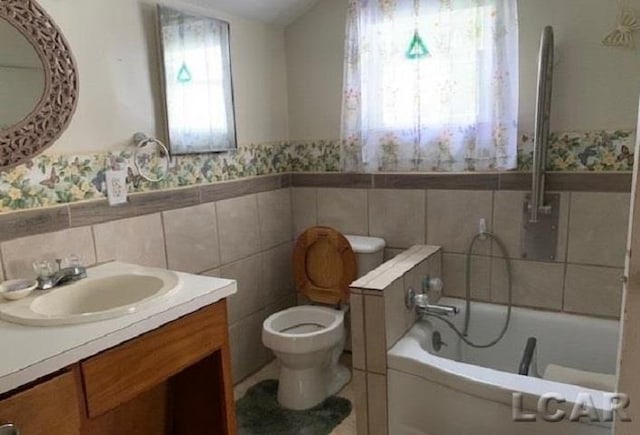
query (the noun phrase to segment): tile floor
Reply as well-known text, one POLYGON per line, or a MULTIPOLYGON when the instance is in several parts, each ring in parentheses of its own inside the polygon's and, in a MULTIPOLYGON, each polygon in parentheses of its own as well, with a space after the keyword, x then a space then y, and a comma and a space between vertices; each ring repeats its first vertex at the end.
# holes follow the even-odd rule
MULTIPOLYGON (((248 389, 252 386, 266 379, 278 379, 279 367, 276 359, 257 372, 235 386, 234 391, 235 400, 242 398, 248 389)), ((356 423, 354 397, 354 393, 351 381, 338 394, 338 396, 346 398, 351 401, 353 408, 351 414, 337 427, 333 431, 330 435, 356 435, 356 423)), ((343 357, 343 363, 350 367, 350 355, 346 354, 343 357)))

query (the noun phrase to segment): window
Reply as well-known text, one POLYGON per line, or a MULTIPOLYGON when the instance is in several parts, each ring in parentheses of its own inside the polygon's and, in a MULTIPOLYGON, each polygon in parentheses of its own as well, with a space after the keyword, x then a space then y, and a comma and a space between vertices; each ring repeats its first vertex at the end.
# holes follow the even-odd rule
POLYGON ((517 132, 517 27, 515 0, 459 0, 381 1, 377 2, 353 0, 350 9, 346 50, 345 85, 343 112, 343 160, 349 170, 485 170, 515 167, 517 132), (416 32, 427 47, 429 55, 416 58, 407 57, 407 51, 416 32))

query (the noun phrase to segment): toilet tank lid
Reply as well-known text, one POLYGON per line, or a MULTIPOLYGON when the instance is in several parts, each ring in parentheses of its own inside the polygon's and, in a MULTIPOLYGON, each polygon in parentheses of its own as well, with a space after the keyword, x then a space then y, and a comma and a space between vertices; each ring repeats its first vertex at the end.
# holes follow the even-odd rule
POLYGON ((351 246, 353 250, 356 254, 369 254, 378 252, 384 249, 386 244, 385 240, 380 238, 375 237, 371 237, 351 235, 345 235, 351 246))

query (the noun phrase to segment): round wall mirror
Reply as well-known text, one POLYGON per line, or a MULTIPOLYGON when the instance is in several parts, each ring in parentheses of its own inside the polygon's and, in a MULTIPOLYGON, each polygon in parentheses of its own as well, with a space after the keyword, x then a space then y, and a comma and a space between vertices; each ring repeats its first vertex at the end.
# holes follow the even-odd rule
POLYGON ((7 103, 0 104, 0 130, 8 128, 26 118, 36 107, 43 95, 45 88, 45 77, 43 64, 36 50, 23 34, 5 20, 0 20, 0 101, 7 103))
POLYGON ((78 98, 78 78, 76 66, 68 44, 60 30, 42 7, 34 0, 3 0, 0 10, 0 171, 28 161, 48 147, 59 137, 69 124, 76 107, 78 98))

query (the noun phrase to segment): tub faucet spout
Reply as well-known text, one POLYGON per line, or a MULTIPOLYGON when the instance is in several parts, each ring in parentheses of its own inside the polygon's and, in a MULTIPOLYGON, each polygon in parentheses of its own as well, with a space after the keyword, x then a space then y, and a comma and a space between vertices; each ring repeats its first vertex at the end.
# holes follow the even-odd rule
POLYGON ((419 315, 424 315, 451 316, 455 316, 460 312, 458 307, 440 304, 427 304, 425 307, 417 306, 416 309, 419 315))
POLYGON ((413 299, 413 305, 415 306, 416 312, 420 315, 453 316, 457 315, 460 311, 458 307, 449 305, 441 304, 433 304, 429 302, 428 293, 414 294, 412 295, 413 299))

